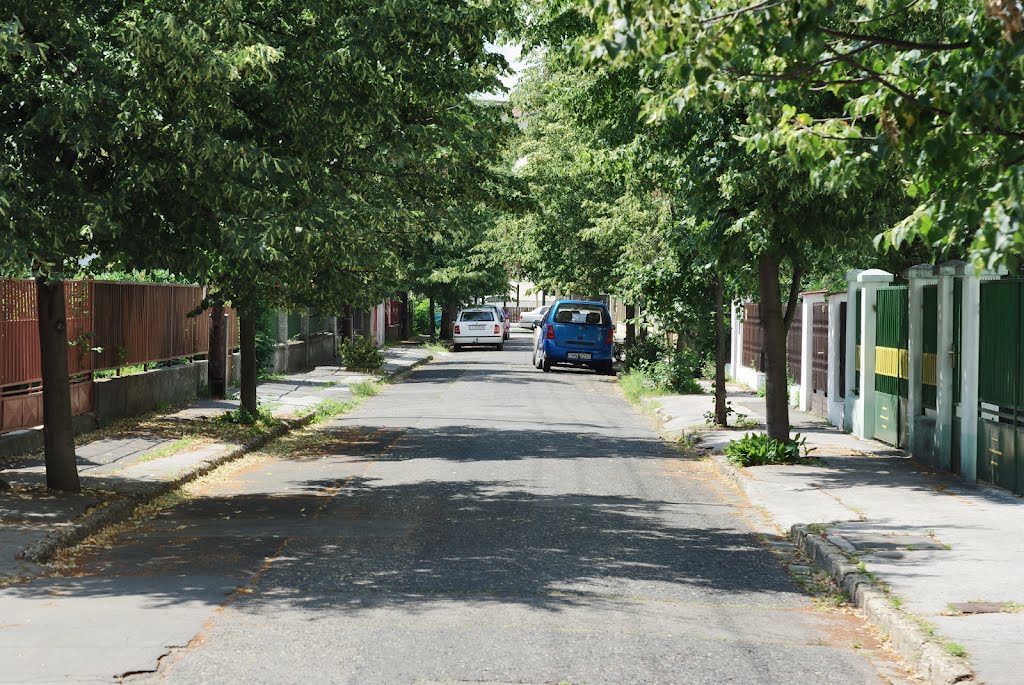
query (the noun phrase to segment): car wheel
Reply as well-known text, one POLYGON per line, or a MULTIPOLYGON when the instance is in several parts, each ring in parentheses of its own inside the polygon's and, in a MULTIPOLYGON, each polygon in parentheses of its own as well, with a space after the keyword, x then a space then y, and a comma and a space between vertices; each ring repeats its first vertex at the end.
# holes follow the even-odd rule
POLYGON ((453 352, 457 352, 461 351, 462 347, 461 345, 457 344, 453 344, 453 352))
POLYGON ((546 373, 551 371, 552 366, 551 362, 546 359, 543 359, 541 365, 541 369, 546 373))
POLYGON ((504 345, 503 342, 499 343, 496 346, 497 351, 503 351, 503 349, 504 345))

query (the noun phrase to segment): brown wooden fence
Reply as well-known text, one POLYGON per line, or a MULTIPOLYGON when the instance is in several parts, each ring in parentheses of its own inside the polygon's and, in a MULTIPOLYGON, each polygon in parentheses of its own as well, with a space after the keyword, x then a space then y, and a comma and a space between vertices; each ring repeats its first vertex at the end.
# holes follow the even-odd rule
MULTIPOLYGON (((188 317, 203 301, 204 289, 198 286, 81 280, 65 282, 69 351, 69 371, 72 378, 72 408, 75 415, 89 411, 92 405, 91 371, 202 355, 208 353, 209 313, 188 317)), ((0 433, 38 425, 42 422, 41 373, 35 285, 33 281, 0 279, 0 433)), ((237 347, 237 315, 229 309, 229 338, 232 348, 237 347)))
POLYGON ((744 306, 743 337, 742 364, 757 371, 763 371, 763 332, 761 326, 758 304, 749 303, 744 306))
POLYGON ((802 349, 802 306, 797 303, 797 308, 794 314, 787 336, 787 372, 791 383, 799 384, 801 377, 802 349))

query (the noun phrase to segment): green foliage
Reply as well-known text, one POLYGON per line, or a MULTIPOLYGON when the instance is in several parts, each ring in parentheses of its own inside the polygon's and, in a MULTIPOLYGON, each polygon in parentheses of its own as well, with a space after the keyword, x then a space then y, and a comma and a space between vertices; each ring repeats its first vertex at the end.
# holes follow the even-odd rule
POLYGON ((276 348, 278 335, 278 326, 277 311, 263 303, 258 303, 256 313, 256 325, 255 342, 257 366, 258 372, 263 372, 270 368, 272 356, 276 348))
POLYGON ((678 394, 700 394, 705 391, 695 379, 695 372, 700 363, 698 355, 690 349, 685 349, 666 354, 655 363, 647 366, 647 371, 653 378, 656 384, 663 390, 678 394))
POLYGON ((226 412, 219 416, 217 420, 223 423, 238 425, 272 427, 279 425, 280 421, 272 416, 270 409, 264 406, 259 406, 255 413, 247 411, 246 409, 241 407, 238 409, 226 412))
POLYGON ((664 341, 660 336, 647 336, 635 340, 632 346, 625 350, 625 365, 627 369, 637 368, 645 369, 667 353, 664 341))
POLYGON ((343 414, 348 412, 355 408, 362 400, 362 398, 358 398, 348 401, 343 401, 332 399, 323 400, 314 406, 310 423, 314 425, 325 421, 335 416, 343 414))
MULTIPOLYGON (((420 300, 415 303, 412 329, 414 335, 430 335, 432 330, 431 326, 430 307, 429 299, 420 300)), ((436 311, 441 309, 435 306, 436 311)))
POLYGON ((343 338, 339 344, 339 355, 342 359, 344 366, 349 369, 372 370, 380 368, 384 361, 384 355, 376 346, 375 342, 371 337, 356 336, 353 341, 343 338))
POLYGON ((784 442, 776 440, 763 433, 751 434, 747 433, 742 438, 731 441, 723 450, 730 462, 742 467, 776 464, 795 464, 804 462, 812 448, 806 448, 806 438, 797 433, 792 440, 784 442))
POLYGON ((381 391, 381 387, 379 383, 374 381, 360 381, 351 385, 350 389, 353 395, 357 397, 370 397, 378 395, 381 391))
POLYGON ((627 400, 634 404, 641 404, 644 397, 652 395, 662 395, 668 392, 661 388, 649 374, 640 370, 634 369, 618 375, 618 381, 627 400))

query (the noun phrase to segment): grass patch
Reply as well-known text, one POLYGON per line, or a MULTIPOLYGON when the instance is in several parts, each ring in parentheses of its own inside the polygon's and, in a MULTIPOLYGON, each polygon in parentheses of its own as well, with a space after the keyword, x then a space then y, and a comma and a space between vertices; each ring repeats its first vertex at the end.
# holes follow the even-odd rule
POLYGON ((635 369, 619 375, 618 381, 621 388, 628 401, 637 405, 642 405, 646 397, 670 394, 659 387, 649 375, 635 369))
POLYGON ((373 381, 359 381, 351 385, 350 389, 353 395, 358 398, 372 397, 378 395, 381 391, 380 384, 373 381))
POLYGON ((959 658, 965 658, 968 656, 968 652, 964 646, 954 642, 946 642, 943 646, 944 650, 951 656, 959 658))
POLYGON ((447 347, 443 344, 439 342, 427 342, 423 344, 423 348, 435 354, 443 354, 449 351, 447 347))
POLYGON ((274 373, 262 373, 258 375, 258 382, 271 382, 282 381, 286 379, 286 377, 284 374, 274 373))
POLYGON ((165 458, 194 446, 200 442, 199 436, 187 436, 189 437, 180 438, 168 444, 142 455, 137 461, 140 463, 165 458))
POLYGON ((346 413, 357 407, 363 399, 358 397, 356 399, 345 401, 330 399, 323 400, 312 407, 313 415, 310 421, 311 425, 319 424, 335 416, 346 413))

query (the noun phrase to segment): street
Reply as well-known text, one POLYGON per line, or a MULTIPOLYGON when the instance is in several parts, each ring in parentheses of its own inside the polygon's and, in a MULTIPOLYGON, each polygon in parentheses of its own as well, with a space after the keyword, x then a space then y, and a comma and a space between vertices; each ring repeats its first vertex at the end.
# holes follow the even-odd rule
POLYGON ((349 414, 283 439, 263 455, 228 466, 138 525, 129 526, 81 552, 67 574, 0 589, 0 681, 174 682, 505 683, 881 683, 896 678, 872 631, 856 616, 818 606, 751 530, 740 495, 660 438, 651 419, 629 407, 610 378, 562 368, 546 374, 530 366, 530 336, 517 332, 502 352, 475 348, 435 360, 349 414))

